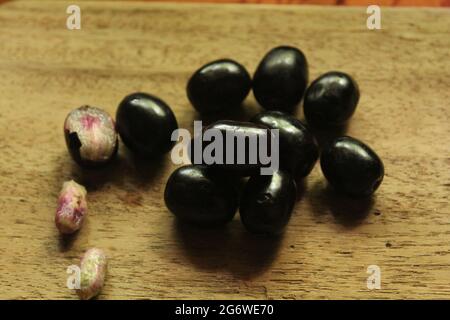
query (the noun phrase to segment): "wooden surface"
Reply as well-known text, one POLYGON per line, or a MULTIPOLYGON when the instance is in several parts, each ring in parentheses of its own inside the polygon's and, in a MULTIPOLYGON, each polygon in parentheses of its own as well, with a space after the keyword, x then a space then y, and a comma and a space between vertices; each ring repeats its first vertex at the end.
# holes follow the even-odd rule
MULTIPOLYGON (((166 2, 184 2, 207 3, 237 3, 244 4, 248 3, 255 4, 278 4, 285 5, 283 4, 320 5, 329 5, 352 6, 367 6, 371 5, 388 6, 421 6, 429 7, 440 6, 445 7, 450 6, 450 0, 166 0, 166 2)), ((144 1, 162 1, 160 0, 141 0, 144 1)))
MULTIPOLYGON (((117 1, 140 1, 181 3, 185 2, 192 3, 226 3, 249 4, 263 4, 296 5, 328 5, 351 6, 367 6, 371 5, 388 6, 430 7, 446 7, 450 6, 450 0, 114 0, 117 1)), ((91 0, 79 0, 76 2, 85 1, 93 1, 91 0)), ((104 0, 94 0, 97 1, 106 1, 104 0)), ((30 1, 37 1, 35 0, 27 0, 30 1)))
MULTIPOLYGON (((450 298, 450 160, 449 156, 450 10, 382 9, 382 31, 366 30, 365 8, 330 9, 325 7, 181 5, 138 3, 82 3, 82 30, 70 31, 65 28, 67 2, 9 2, 0 6, 0 250, 0 298, 37 298, 76 299, 75 293, 66 288, 66 267, 79 262, 79 256, 88 248, 95 246, 105 249, 110 259, 110 269, 101 299, 230 298, 293 299, 318 298, 450 298), (121 146, 120 159, 108 169, 84 173, 70 159, 63 140, 62 126, 66 113, 84 103, 102 107, 113 114, 121 98, 134 91, 146 91, 160 96, 172 106, 181 127, 192 128, 192 121, 198 117, 189 104, 184 91, 188 77, 200 65, 216 58, 229 57, 241 61, 252 73, 264 52, 279 44, 291 44, 301 48, 309 59, 311 79, 333 68, 353 74, 359 83, 362 95, 358 109, 347 132, 369 143, 385 161, 386 177, 372 202, 349 201, 336 196, 328 189, 318 165, 302 185, 298 203, 287 231, 280 240, 260 239, 245 232, 238 217, 224 229, 205 231, 179 225, 165 207, 162 196, 166 180, 174 169, 169 156, 150 164, 134 161, 121 146), (89 214, 87 223, 77 236, 68 241, 60 238, 53 222, 57 196, 63 182, 72 177, 88 187, 89 214), (373 263, 381 268, 381 290, 369 291, 366 286, 366 268, 373 263)), ((243 120, 259 110, 251 95, 247 100, 243 120)))
MULTIPOLYGON (((188 2, 189 3, 225 3, 248 4, 259 4, 302 5, 328 5, 351 6, 367 6, 371 5, 388 6, 398 6, 421 7, 450 7, 450 0, 112 0, 115 1, 144 1, 155 2, 178 3, 188 2)), ((91 0, 77 0, 76 3, 87 1, 93 1, 91 0)), ((11 0, 0 0, 0 3, 8 1, 13 1, 11 0)), ((29 1, 41 1, 39 0, 26 0, 29 1)), ((98 2, 103 0, 93 0, 98 2)))

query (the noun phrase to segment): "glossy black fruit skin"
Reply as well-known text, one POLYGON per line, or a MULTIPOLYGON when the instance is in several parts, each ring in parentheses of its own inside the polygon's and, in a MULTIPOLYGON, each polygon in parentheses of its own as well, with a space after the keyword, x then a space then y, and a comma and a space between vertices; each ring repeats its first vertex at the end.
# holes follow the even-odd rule
POLYGON ((296 201, 296 185, 294 180, 291 175, 286 172, 278 171, 271 175, 257 175, 253 176, 248 180, 241 198, 240 211, 241 220, 246 228, 250 232, 258 234, 275 235, 282 233, 289 221, 296 201))
POLYGON ((171 140, 172 132, 178 128, 177 121, 170 107, 162 100, 152 95, 144 93, 135 93, 125 97, 119 105, 116 114, 116 126, 120 136, 125 145, 132 151, 141 156, 148 158, 158 157, 170 151, 176 141, 171 140))
POLYGON ((258 66, 253 78, 253 90, 255 98, 262 107, 268 110, 277 110, 292 113, 300 102, 305 91, 308 81, 308 65, 304 54, 297 48, 285 46, 281 46, 273 49, 267 53, 258 66))
POLYGON ((352 196, 360 197, 369 196, 380 186, 384 176, 384 166, 381 159, 369 146, 358 140, 348 136, 344 136, 336 139, 322 151, 320 159, 321 168, 324 175, 330 184, 338 191, 346 194, 352 196))
MULTIPOLYGON (((205 163, 203 158, 199 163, 197 156, 195 158, 195 150, 194 139, 199 138, 197 137, 193 138, 188 148, 191 163, 198 165, 203 165, 215 170, 219 170, 231 174, 241 176, 248 176, 259 173, 261 168, 269 165, 261 163, 259 155, 259 146, 258 149, 258 155, 257 162, 253 164, 249 162, 250 147, 248 139, 245 142, 245 155, 246 155, 244 163, 238 163, 237 155, 242 153, 240 153, 237 148, 237 143, 234 143, 234 158, 233 163, 227 163, 227 134, 229 138, 231 134, 254 135, 259 139, 263 139, 267 142, 266 147, 270 155, 271 147, 271 137, 269 129, 265 126, 249 122, 244 122, 228 120, 220 120, 204 128, 203 133, 207 130, 212 129, 218 130, 221 134, 223 143, 223 148, 221 152, 222 156, 222 163, 215 163, 211 164, 205 163)), ((206 141, 203 141, 202 146, 202 154, 205 149, 210 143, 206 141)))
POLYGON ((304 112, 306 120, 311 124, 318 126, 333 126, 345 124, 351 117, 355 111, 359 100, 360 95, 359 88, 356 82, 350 75, 336 71, 332 71, 322 75, 311 83, 305 94, 304 105, 304 112))
POLYGON ((201 114, 207 114, 222 113, 239 107, 248 94, 251 88, 251 78, 245 67, 235 61, 228 59, 221 59, 209 63, 203 66, 194 73, 188 82, 187 87, 187 94, 190 101, 194 108, 201 114))
POLYGON ((296 177, 301 178, 307 176, 313 168, 319 156, 319 150, 316 140, 306 125, 304 125, 301 121, 290 115, 279 111, 267 111, 257 115, 252 121, 258 124, 264 125, 271 129, 279 129, 279 145, 280 167, 288 171, 296 177))
POLYGON ((225 177, 202 166, 189 165, 179 168, 172 173, 167 182, 164 195, 165 204, 170 211, 181 220, 194 224, 209 226, 222 225, 232 220, 237 210, 239 200, 236 186, 232 182, 225 177))

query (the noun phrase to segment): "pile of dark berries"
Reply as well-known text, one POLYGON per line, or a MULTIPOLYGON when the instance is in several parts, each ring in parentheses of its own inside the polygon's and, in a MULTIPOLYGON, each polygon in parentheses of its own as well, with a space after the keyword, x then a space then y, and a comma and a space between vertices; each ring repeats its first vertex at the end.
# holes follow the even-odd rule
MULTIPOLYGON (((304 96, 304 112, 306 120, 311 127, 319 127, 325 130, 344 125, 354 113, 359 100, 359 89, 354 79, 345 73, 334 71, 323 74, 308 86, 308 65, 305 55, 297 48, 283 46, 272 49, 265 55, 257 68, 252 80, 244 67, 236 61, 224 59, 211 62, 198 69, 189 80, 187 87, 187 95, 194 108, 203 115, 217 114, 226 118, 229 113, 240 107, 251 88, 258 103, 266 110, 247 122, 219 120, 206 128, 217 128, 224 133, 235 130, 258 132, 264 133, 264 129, 279 129, 279 145, 280 169, 272 175, 261 175, 258 170, 247 163, 230 165, 209 165, 205 164, 184 166, 174 171, 167 182, 165 193, 166 206, 181 220, 200 225, 220 225, 232 220, 238 208, 243 225, 252 233, 276 235, 282 232, 289 221, 296 199, 296 181, 305 177, 311 172, 319 156, 319 147, 309 127, 292 115, 304 96), (238 193, 240 178, 249 176, 242 191, 238 193)), ((371 148, 356 139, 342 135, 321 149, 320 164, 325 177, 338 192, 355 197, 369 196, 380 186, 384 173, 382 161, 371 148)))
MULTIPOLYGON (((283 46, 272 49, 266 54, 258 65, 252 79, 244 66, 230 59, 217 60, 204 65, 193 74, 187 83, 187 96, 193 107, 203 116, 217 116, 223 119, 211 124, 206 128, 215 128, 225 136, 227 132, 236 130, 264 135, 271 129, 279 129, 279 170, 270 175, 261 175, 259 170, 263 165, 244 163, 230 165, 202 163, 184 166, 175 170, 168 179, 164 195, 166 207, 178 218, 189 223, 206 226, 222 225, 232 220, 239 207, 242 224, 252 233, 274 235, 281 233, 288 223, 296 201, 297 193, 296 183, 310 173, 319 157, 322 171, 331 186, 339 193, 352 197, 369 197, 383 181, 384 169, 382 161, 370 147, 357 139, 347 136, 340 136, 319 147, 312 129, 330 130, 346 124, 356 110, 360 95, 358 86, 354 79, 346 73, 334 71, 323 74, 308 86, 308 64, 305 56, 298 48, 283 46), (247 122, 228 120, 228 115, 240 107, 252 88, 256 101, 266 110, 247 122), (293 115, 302 99, 307 126, 293 115)), ((154 158, 169 152, 174 144, 171 138, 172 132, 179 127, 171 108, 162 100, 150 94, 136 93, 124 98, 117 109, 115 126, 122 141, 135 154, 145 158, 154 158)), ((75 161, 84 166, 96 166, 109 162, 117 152, 117 137, 112 118, 99 108, 83 107, 71 112, 66 120, 65 133, 68 148, 75 161)))

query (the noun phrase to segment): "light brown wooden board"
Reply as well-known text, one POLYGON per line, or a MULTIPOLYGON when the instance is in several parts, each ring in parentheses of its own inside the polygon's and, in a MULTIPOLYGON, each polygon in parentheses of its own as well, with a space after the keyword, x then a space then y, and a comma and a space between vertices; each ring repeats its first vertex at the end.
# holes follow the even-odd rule
MULTIPOLYGON (((382 31, 367 30, 365 8, 295 7, 291 6, 187 5, 135 3, 80 3, 82 12, 82 30, 70 31, 65 28, 67 2, 8 2, 0 7, 0 298, 76 298, 75 293, 66 288, 66 267, 79 262, 79 257, 87 248, 95 246, 106 250, 110 263, 106 285, 99 299, 138 298, 260 298, 265 299, 346 298, 450 298, 449 119, 450 51, 450 11, 442 9, 382 9, 382 31), (328 190, 318 165, 304 183, 303 192, 284 237, 278 241, 258 239, 245 232, 238 217, 223 230, 200 231, 178 225, 165 206, 162 197, 166 180, 175 167, 168 156, 158 163, 146 164, 133 162, 121 146, 120 159, 111 168, 91 174, 83 173, 70 159, 63 140, 62 125, 66 114, 73 108, 86 104, 103 107, 113 115, 119 101, 130 92, 143 91, 159 95, 173 108, 181 127, 192 129, 192 120, 199 118, 186 99, 185 86, 189 75, 204 62, 223 57, 235 58, 253 72, 262 55, 272 47, 282 44, 296 45, 305 52, 309 61, 311 79, 332 68, 353 74, 361 88, 360 104, 347 133, 369 143, 385 161, 386 177, 371 204, 342 200, 328 190), (89 214, 86 225, 73 240, 67 243, 61 240, 53 222, 57 196, 63 181, 73 178, 86 184, 89 192, 89 214), (370 291, 366 286, 366 268, 373 263, 381 267, 382 289, 370 291), (348 214, 367 212, 361 219, 348 219, 348 214)), ((244 113, 247 117, 259 111, 251 95, 244 113)))

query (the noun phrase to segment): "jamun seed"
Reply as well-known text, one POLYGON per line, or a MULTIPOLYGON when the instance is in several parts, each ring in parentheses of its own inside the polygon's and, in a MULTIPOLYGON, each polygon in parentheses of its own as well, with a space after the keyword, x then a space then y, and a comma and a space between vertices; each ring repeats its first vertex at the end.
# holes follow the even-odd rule
POLYGON ((105 253, 100 249, 96 248, 92 248, 86 251, 81 260, 80 267, 80 287, 77 291, 78 296, 83 300, 88 300, 98 295, 103 287, 107 270, 107 259, 105 253))
POLYGON ((89 106, 82 106, 82 107, 72 110, 65 119, 64 128, 65 138, 67 146, 72 157, 79 165, 89 167, 96 166, 107 163, 116 155, 118 147, 118 138, 113 119, 108 113, 101 109, 89 106))
POLYGON ((81 185, 72 180, 64 182, 64 183, 58 199, 58 205, 55 217, 55 225, 62 234, 71 234, 80 229, 87 213, 86 189, 81 185))

